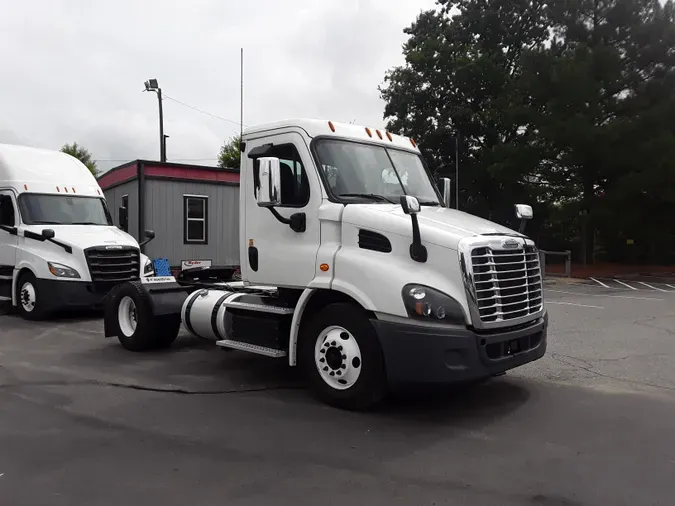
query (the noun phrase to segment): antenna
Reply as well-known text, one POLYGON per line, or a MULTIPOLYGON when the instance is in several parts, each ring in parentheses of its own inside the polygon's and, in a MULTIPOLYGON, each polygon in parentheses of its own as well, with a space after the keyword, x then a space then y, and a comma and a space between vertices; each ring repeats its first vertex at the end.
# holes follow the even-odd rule
POLYGON ((244 67, 244 50, 242 46, 241 50, 240 65, 240 70, 241 88, 240 92, 241 96, 240 111, 240 144, 243 137, 243 115, 244 93, 244 79, 243 75, 244 67))

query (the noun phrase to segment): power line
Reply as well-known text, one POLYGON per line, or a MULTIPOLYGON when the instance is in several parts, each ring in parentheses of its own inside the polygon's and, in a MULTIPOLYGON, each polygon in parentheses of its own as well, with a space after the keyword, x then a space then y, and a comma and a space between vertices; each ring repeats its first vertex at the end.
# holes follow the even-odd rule
POLYGON ((241 124, 239 122, 232 120, 207 112, 178 100, 164 93, 163 97, 191 109, 203 114, 234 124, 238 126, 241 124))
MULTIPOLYGON (((172 158, 167 162, 188 161, 217 161, 218 159, 216 156, 211 158, 172 158)), ((119 159, 93 159, 94 162, 128 162, 136 160, 138 157, 133 158, 119 159)))

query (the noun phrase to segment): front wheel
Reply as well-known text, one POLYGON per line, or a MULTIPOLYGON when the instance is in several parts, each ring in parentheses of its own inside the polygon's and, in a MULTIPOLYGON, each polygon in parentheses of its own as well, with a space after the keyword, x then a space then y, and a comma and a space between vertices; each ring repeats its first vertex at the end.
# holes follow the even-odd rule
POLYGON ((313 392, 322 401, 339 408, 356 410, 366 409, 373 406, 383 399, 386 391, 386 379, 384 361, 376 332, 362 308, 350 303, 335 303, 327 306, 318 312, 308 324, 301 338, 301 363, 313 392))
POLYGON ((18 310, 21 317, 27 320, 36 321, 45 319, 48 315, 45 309, 45 303, 38 289, 36 277, 30 272, 25 272, 18 277, 16 288, 16 297, 18 310))

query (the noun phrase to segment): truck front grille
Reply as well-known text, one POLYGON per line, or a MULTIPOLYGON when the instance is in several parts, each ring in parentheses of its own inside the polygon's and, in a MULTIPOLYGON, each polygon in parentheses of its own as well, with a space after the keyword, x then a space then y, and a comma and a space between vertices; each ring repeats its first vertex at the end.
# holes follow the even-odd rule
POLYGON ((479 247, 472 250, 471 255, 473 277, 478 313, 482 322, 498 322, 519 319, 541 311, 543 304, 541 275, 537 249, 532 246, 527 245, 512 249, 493 249, 489 247, 479 247))
POLYGON ((100 246, 86 249, 85 253, 93 283, 107 283, 114 284, 140 278, 140 253, 137 248, 129 247, 114 248, 107 246, 100 246))

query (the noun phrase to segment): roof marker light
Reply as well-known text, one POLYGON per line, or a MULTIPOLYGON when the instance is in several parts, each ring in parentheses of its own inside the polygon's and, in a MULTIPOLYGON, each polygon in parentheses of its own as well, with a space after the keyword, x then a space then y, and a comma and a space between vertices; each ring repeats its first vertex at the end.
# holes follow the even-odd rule
POLYGON ((67 194, 68 192, 68 188, 66 187, 64 187, 64 190, 67 194))
POLYGON ((368 136, 371 137, 372 137, 372 133, 370 129, 367 127, 365 127, 365 130, 368 136))
POLYGON ((332 132, 335 132, 335 127, 331 121, 328 121, 328 124, 332 132))
POLYGON ((417 147, 417 145, 414 139, 412 138, 410 138, 410 141, 413 147, 417 147))
POLYGON ((100 191, 98 189, 96 190, 98 195, 100 195, 100 191))
POLYGON ((24 184, 24 190, 26 190, 27 192, 28 188, 27 184, 24 184))
POLYGON ((73 188, 71 188, 73 193, 76 193, 74 186, 73 188))
POLYGON ((60 192, 60 189, 57 185, 56 190, 57 188, 57 192, 60 192))
POLYGON ((384 139, 383 138, 381 132, 378 130, 376 130, 376 132, 380 140, 384 139))
POLYGON ((393 141, 393 139, 391 133, 387 131, 386 134, 387 138, 391 141, 393 141))

